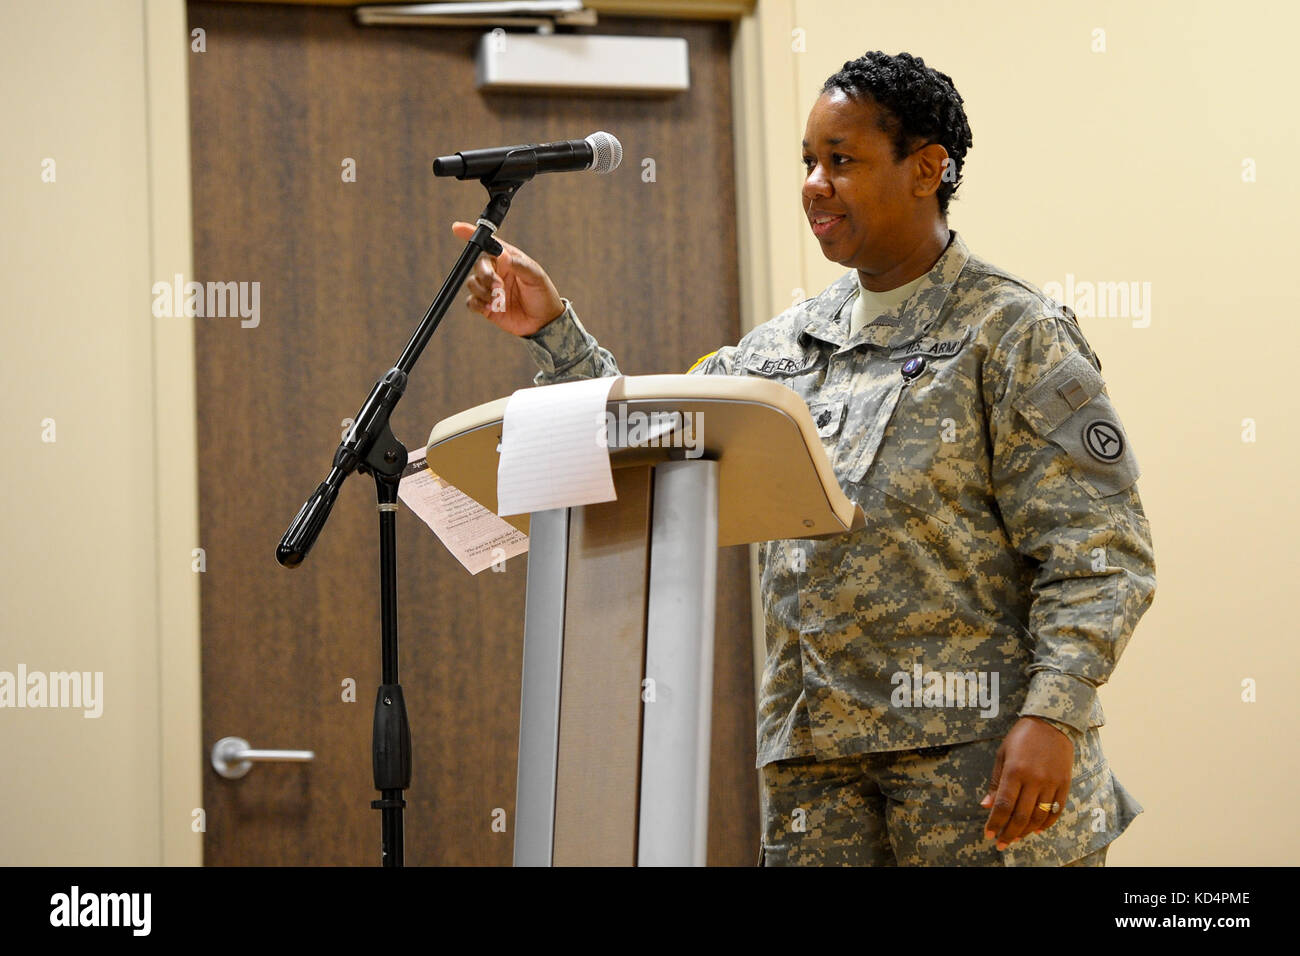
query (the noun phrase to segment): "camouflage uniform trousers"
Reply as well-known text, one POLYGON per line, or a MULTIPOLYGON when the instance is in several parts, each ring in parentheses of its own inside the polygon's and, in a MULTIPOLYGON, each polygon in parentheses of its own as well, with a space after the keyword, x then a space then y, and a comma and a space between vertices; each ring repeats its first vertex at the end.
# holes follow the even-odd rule
POLYGON ((1116 781, 1102 752, 1098 730, 1076 736, 1072 778, 1066 805, 1059 819, 1045 831, 1021 838, 1001 853, 983 833, 990 811, 979 804, 988 791, 1000 738, 914 750, 869 753, 823 761, 803 757, 770 763, 761 768, 762 843, 759 866, 1104 866, 1106 848, 1144 808, 1116 781))

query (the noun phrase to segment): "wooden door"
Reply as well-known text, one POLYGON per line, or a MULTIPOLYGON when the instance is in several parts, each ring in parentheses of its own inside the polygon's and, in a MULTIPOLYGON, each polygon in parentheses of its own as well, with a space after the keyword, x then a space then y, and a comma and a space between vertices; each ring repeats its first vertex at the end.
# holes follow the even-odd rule
MULTIPOLYGON (((612 177, 572 174, 541 177, 522 190, 501 234, 545 263, 563 292, 629 375, 684 370, 697 356, 739 338, 728 26, 613 20, 601 32, 686 36, 691 48, 692 90, 668 99, 484 95, 473 90, 474 50, 481 31, 358 27, 346 9, 195 2, 189 5, 190 27, 204 29, 206 51, 190 55, 196 281, 259 283, 258 318, 197 318, 202 593, 204 746, 235 735, 258 747, 312 749, 314 763, 257 766, 238 782, 205 770, 206 860, 208 864, 379 864, 379 814, 371 809, 370 726, 379 669, 377 522, 372 479, 357 474, 346 485, 314 552, 293 572, 274 563, 273 548, 303 500, 324 476, 348 418, 396 357, 461 246, 449 232, 452 219, 473 219, 484 202, 479 185, 433 178, 431 159, 461 148, 573 138, 604 128, 620 137, 628 153, 612 177)), ((511 859, 526 558, 512 559, 504 572, 469 576, 415 517, 403 509, 398 520, 401 675, 413 730, 414 772, 406 816, 407 864, 509 864, 511 859), (507 812, 504 833, 492 828, 496 809, 507 812)), ((752 865, 758 840, 748 572, 744 547, 720 554, 709 862, 752 865)), ((534 369, 519 342, 457 305, 434 335, 392 424, 409 448, 419 448, 436 420, 530 383, 534 369)))

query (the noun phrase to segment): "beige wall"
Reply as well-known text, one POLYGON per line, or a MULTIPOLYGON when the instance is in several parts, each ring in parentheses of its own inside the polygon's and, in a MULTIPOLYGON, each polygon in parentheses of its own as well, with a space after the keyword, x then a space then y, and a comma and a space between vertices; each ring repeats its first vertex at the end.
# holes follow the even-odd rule
POLYGON ((743 141, 766 155, 748 161, 755 184, 747 199, 775 228, 765 258, 747 252, 751 323, 787 307, 798 288, 814 293, 843 271, 825 260, 798 213, 800 140, 807 111, 825 77, 867 50, 909 51, 951 76, 965 100, 975 140, 949 219, 975 253, 1035 283, 1075 281, 1151 283, 1150 324, 1116 316, 1081 319, 1144 469, 1139 484, 1157 548, 1158 594, 1101 697, 1109 720, 1102 739, 1117 775, 1147 810, 1112 849, 1111 864, 1295 864, 1300 840, 1289 816, 1297 774, 1297 629, 1287 599, 1299 566, 1294 508, 1300 399, 1284 366, 1300 347, 1291 232, 1299 188, 1288 165, 1300 151, 1300 129, 1293 120, 1293 47, 1300 11, 1285 2, 1040 3, 1029 0, 924 4, 853 0, 759 0, 757 19, 739 37, 762 83, 763 97, 737 100, 751 127, 743 141), (1258 182, 1241 181, 1245 158, 1257 162, 1258 182), (1257 703, 1241 701, 1245 679, 1257 681, 1257 703), (1106 52, 1091 52, 1094 27, 1105 30, 1106 52), (1243 418, 1255 421, 1257 441, 1243 442, 1243 418), (792 51, 793 30, 802 29, 806 52, 792 51))
POLYGON ((189 564, 197 533, 195 470, 192 329, 181 320, 152 319, 150 287, 156 277, 189 272, 190 236, 185 67, 188 54, 183 5, 179 0, 10 4, 0 36, 0 124, 6 143, 0 154, 0 276, 4 299, 0 376, 10 459, 0 479, 0 670, 103 672, 102 716, 87 719, 81 709, 0 709, 0 864, 131 865, 199 863, 202 837, 191 829, 191 811, 199 806, 197 577, 189 564), (46 158, 54 159, 54 182, 41 181, 46 158), (43 441, 43 420, 54 419, 54 442, 43 441))

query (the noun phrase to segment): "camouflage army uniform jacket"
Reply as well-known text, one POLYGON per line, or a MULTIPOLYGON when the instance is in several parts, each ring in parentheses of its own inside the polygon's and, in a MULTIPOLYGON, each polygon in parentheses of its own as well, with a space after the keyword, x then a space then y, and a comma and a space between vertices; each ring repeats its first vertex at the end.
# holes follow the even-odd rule
MULTIPOLYGON (((867 515, 862 530, 825 537, 764 542, 759 551, 767 652, 758 708, 758 765, 801 755, 827 759, 860 753, 924 748, 1005 735, 1021 714, 1046 717, 1080 743, 1083 732, 1104 722, 1097 697, 1155 592, 1151 533, 1135 484, 1139 471, 1133 451, 1104 387, 1099 364, 1071 312, 1026 283, 972 255, 954 231, 948 247, 911 297, 850 335, 850 317, 858 286, 854 272, 695 364, 695 374, 755 375, 788 386, 806 401, 842 489, 867 515)), ((619 373, 615 359, 588 334, 569 305, 564 314, 524 341, 539 368, 536 385, 619 373)))

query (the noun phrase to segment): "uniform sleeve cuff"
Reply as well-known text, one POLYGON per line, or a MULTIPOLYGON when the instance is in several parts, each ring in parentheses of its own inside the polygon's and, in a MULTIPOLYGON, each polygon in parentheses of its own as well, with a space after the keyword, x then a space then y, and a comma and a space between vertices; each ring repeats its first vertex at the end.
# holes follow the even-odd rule
POLYGON ((523 342, 536 365, 548 377, 561 373, 586 357, 594 346, 594 340, 580 323, 569 299, 562 299, 566 310, 532 335, 523 337, 523 342))
POLYGON ((1024 716, 1029 716, 1056 729, 1069 738, 1077 751, 1080 747, 1085 735, 1084 733, 1069 725, 1056 720, 1035 715, 1021 715, 1024 716))
POLYGON ((1038 716, 1068 725, 1080 733, 1086 733, 1096 697, 1096 687, 1078 678, 1057 671, 1039 671, 1031 677, 1025 702, 1019 712, 1021 716, 1038 716))

